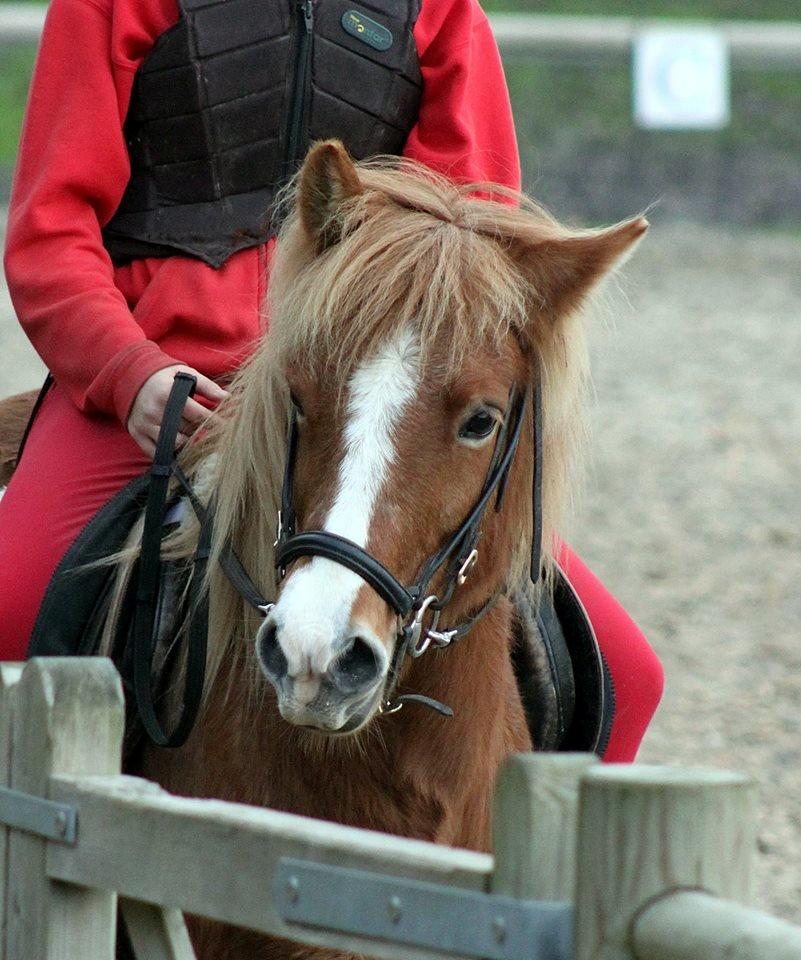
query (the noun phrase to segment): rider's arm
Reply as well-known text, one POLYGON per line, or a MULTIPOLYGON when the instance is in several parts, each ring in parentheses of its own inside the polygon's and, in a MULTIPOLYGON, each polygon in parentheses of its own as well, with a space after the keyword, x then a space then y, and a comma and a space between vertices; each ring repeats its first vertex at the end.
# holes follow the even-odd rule
POLYGON ((130 174, 122 126, 136 68, 157 35, 169 25, 169 1, 147 4, 148 15, 133 15, 137 5, 112 4, 112 0, 51 0, 30 94, 9 213, 5 269, 13 303, 28 337, 63 389, 80 409, 116 414, 124 424, 139 387, 153 372, 177 362, 147 338, 135 320, 122 293, 113 284, 113 266, 102 244, 100 228, 114 214, 130 174))
POLYGON ((489 181, 520 189, 520 164, 508 92, 499 53, 487 19, 476 0, 424 0, 414 31, 424 84, 424 92, 418 121, 407 141, 404 154, 450 177, 463 182, 489 181))

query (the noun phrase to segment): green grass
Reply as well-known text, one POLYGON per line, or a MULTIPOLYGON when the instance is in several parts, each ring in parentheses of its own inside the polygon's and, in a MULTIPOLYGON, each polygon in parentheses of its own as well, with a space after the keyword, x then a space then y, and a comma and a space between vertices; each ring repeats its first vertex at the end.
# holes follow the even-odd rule
POLYGON ((559 14, 617 16, 671 17, 694 19, 799 20, 801 16, 798 6, 790 0, 483 0, 483 6, 488 12, 505 11, 559 14))
MULTIPOLYGON (((657 16, 717 19, 801 19, 801 13, 792 14, 793 0, 480 0, 486 10, 561 14, 645 16, 657 16)), ((23 0, 23 2, 41 3, 41 0, 23 0)), ((0 0, 1 6, 7 0, 0 0)))
POLYGON ((722 131, 649 131, 636 128, 632 117, 630 68, 626 59, 581 63, 533 57, 508 63, 507 71, 527 189, 562 215, 600 222, 618 219, 659 200, 657 213, 698 210, 698 216, 746 223, 797 222, 801 216, 801 126, 798 121, 801 98, 801 71, 758 73, 735 71, 732 77, 732 118, 722 131))
MULTIPOLYGON (((564 127, 579 128, 586 137, 614 140, 633 131, 630 68, 627 61, 591 66, 564 61, 538 60, 532 57, 525 62, 515 61, 506 66, 507 79, 518 122, 532 131, 557 136, 564 127)), ((732 116, 730 124, 722 130, 708 133, 700 131, 643 134, 673 142, 686 141, 687 149, 696 144, 709 148, 728 149, 738 145, 751 145, 777 151, 787 151, 796 158, 801 158, 801 126, 798 121, 801 102, 801 71, 763 73, 734 71, 731 82, 732 116)))
POLYGON ((0 165, 7 166, 13 163, 17 148, 19 135, 35 53, 34 46, 9 45, 0 47, 0 165))

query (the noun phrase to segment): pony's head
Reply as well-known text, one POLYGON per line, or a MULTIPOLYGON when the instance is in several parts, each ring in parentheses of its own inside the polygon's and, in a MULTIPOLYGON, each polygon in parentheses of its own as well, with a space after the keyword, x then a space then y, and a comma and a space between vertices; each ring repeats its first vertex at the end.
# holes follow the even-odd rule
MULTIPOLYGON (((270 332, 234 388, 236 411, 221 453, 217 538, 230 537, 251 573, 272 581, 274 519, 286 452, 286 421, 295 412, 298 435, 291 486, 297 530, 327 530, 369 552, 403 584, 414 584, 426 562, 458 528, 479 498, 512 416, 511 397, 531 395, 535 381, 540 383, 544 421, 543 509, 545 561, 565 491, 577 434, 579 389, 585 370, 585 345, 574 313, 591 287, 624 256, 648 227, 642 218, 598 232, 566 230, 529 200, 489 185, 458 186, 415 165, 395 160, 354 164, 337 141, 314 146, 293 186, 291 211, 280 236, 270 280, 270 332)), ((364 726, 380 709, 399 640, 398 614, 356 571, 320 555, 295 559, 277 584, 277 603, 257 630, 256 655, 286 721, 331 732, 350 732, 364 726)), ((442 613, 443 624, 467 617, 521 575, 529 546, 533 452, 531 430, 524 430, 500 503, 493 498, 481 522, 477 561, 442 613)), ((444 563, 429 584, 434 595, 454 572, 444 563)), ((216 621, 232 615, 236 601, 231 599, 216 621)), ((530 424, 530 400, 523 415, 530 424)))

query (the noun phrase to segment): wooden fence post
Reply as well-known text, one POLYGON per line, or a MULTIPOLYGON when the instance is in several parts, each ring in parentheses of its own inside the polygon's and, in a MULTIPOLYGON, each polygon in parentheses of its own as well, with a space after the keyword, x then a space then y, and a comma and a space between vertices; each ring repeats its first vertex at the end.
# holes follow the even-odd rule
POLYGON ((619 765, 589 771, 582 784, 579 809, 577 856, 580 864, 576 893, 576 960, 630 960, 634 955, 631 940, 632 924, 641 908, 653 899, 679 889, 699 889, 735 902, 748 903, 751 890, 751 865, 755 848, 754 783, 744 775, 712 770, 687 771, 675 768, 619 765))
POLYGON ((119 902, 120 911, 124 919, 130 943, 137 960, 196 960, 182 912, 176 909, 166 908, 120 897, 119 902))
MULTIPOLYGON (((15 695, 11 788, 41 797, 48 797, 50 777, 55 774, 108 775, 119 773, 124 719, 122 692, 119 678, 110 661, 99 658, 49 658, 31 660, 25 667, 15 695)), ((47 873, 47 839, 13 829, 9 840, 8 903, 6 960, 113 960, 116 923, 116 894, 84 888, 49 880, 47 873)))
POLYGON ((493 893, 525 899, 551 901, 572 901, 574 892, 576 826, 579 786, 582 776, 598 762, 592 754, 524 753, 511 756, 502 767, 496 788, 493 816, 495 864, 492 886, 493 893))
MULTIPOLYGON (((11 787, 11 757, 14 690, 22 672, 22 665, 15 663, 0 663, 0 787, 11 787)), ((5 959, 8 877, 9 836, 10 832, 8 827, 0 825, 0 958, 5 959)))

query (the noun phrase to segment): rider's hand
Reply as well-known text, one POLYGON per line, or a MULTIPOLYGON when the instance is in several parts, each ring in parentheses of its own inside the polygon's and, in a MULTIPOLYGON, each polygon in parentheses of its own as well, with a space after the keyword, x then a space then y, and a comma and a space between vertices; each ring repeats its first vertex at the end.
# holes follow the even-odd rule
MULTIPOLYGON (((147 456, 152 459, 155 452, 156 442, 175 375, 179 372, 185 372, 197 378, 196 396, 201 396, 215 405, 228 396, 227 392, 213 381, 186 365, 174 365, 162 369, 150 376, 141 387, 134 401, 126 424, 128 432, 147 456)), ((194 431, 209 415, 209 410, 194 399, 189 398, 186 403, 176 445, 181 446, 194 431)))

